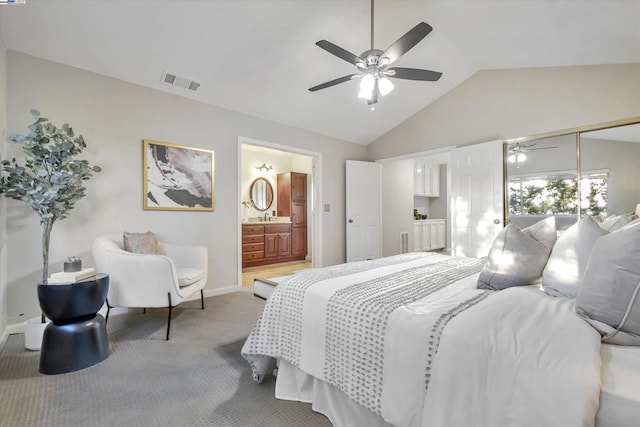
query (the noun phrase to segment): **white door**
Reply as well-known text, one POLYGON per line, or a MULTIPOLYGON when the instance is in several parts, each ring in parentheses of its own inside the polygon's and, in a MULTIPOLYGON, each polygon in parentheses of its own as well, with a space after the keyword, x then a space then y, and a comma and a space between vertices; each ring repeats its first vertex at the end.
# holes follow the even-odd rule
POLYGON ((452 256, 481 257, 487 256, 491 245, 496 235, 503 226, 503 187, 504 183, 503 174, 503 145, 501 140, 452 149, 451 181, 452 239, 452 256))
POLYGON ((379 163, 356 161, 346 161, 346 252, 347 262, 379 258, 381 253, 381 167, 379 163))

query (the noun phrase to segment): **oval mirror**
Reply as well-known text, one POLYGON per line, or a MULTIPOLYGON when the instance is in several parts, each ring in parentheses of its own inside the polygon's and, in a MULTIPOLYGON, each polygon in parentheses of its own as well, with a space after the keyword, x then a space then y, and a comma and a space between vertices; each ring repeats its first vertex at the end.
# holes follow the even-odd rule
POLYGON ((266 211, 271 205, 273 201, 273 189, 270 182, 265 178, 261 177, 255 179, 252 183, 250 187, 250 196, 256 210, 261 211, 266 211))

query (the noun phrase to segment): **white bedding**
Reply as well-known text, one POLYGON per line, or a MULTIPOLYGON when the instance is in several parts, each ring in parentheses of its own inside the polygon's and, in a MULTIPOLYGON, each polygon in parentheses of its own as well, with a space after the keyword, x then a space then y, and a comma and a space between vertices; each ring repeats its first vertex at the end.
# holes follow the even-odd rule
POLYGON ((640 426, 640 347, 612 345, 608 344, 601 344, 601 356, 602 360, 600 406, 596 419, 596 424, 600 427, 640 426))
MULTIPOLYGON (((333 305, 339 292, 348 292, 350 287, 395 273, 401 276, 407 271, 451 258, 438 255, 422 256, 399 263, 380 264, 377 268, 360 270, 352 265, 346 275, 334 275, 311 285, 304 285, 306 292, 299 297, 301 307, 286 307, 287 298, 277 298, 280 291, 286 292, 287 282, 279 286, 267 303, 260 320, 241 351, 255 369, 255 378, 260 380, 271 356, 284 360, 277 387, 277 397, 308 401, 317 399, 309 390, 317 389, 317 396, 328 396, 333 388, 349 398, 342 403, 368 409, 395 426, 468 425, 510 425, 593 426, 598 405, 600 361, 598 333, 573 313, 573 306, 568 302, 548 297, 535 289, 513 288, 501 292, 483 291, 475 289, 478 273, 454 280, 452 284, 414 301, 400 305, 384 318, 383 334, 358 336, 357 331, 362 319, 353 319, 333 305), (336 327, 334 317, 346 316, 344 330, 336 327), (433 333, 442 324, 446 324, 441 335, 433 333), (367 351, 352 357, 363 345, 367 351), (380 394, 376 393, 377 384, 381 384, 380 394), (380 347, 378 353, 368 349, 380 347), (295 347, 299 338, 299 352, 295 347), (336 345, 345 350, 343 355, 336 345), (354 339, 343 340, 348 335, 354 339)), ((352 419, 340 417, 334 403, 323 410, 317 401, 313 407, 329 416, 336 425, 354 425, 352 419)), ((367 292, 374 292, 377 286, 371 286, 367 292)))

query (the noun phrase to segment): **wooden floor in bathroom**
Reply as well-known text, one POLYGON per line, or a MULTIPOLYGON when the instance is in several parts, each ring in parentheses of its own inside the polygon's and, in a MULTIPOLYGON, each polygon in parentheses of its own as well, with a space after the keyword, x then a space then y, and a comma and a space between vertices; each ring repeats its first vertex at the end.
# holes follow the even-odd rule
POLYGON ((242 287, 243 291, 252 292, 254 278, 267 279, 283 276, 290 274, 294 271, 311 268, 312 266, 310 261, 303 260, 301 261, 296 261, 252 267, 247 267, 242 270, 242 287))

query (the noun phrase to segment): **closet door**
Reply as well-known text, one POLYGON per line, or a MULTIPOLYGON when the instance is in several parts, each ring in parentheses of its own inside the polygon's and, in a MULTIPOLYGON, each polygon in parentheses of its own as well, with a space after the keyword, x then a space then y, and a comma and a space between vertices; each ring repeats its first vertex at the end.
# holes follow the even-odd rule
POLYGON ((461 147, 452 150, 451 180, 452 255, 478 258, 487 256, 493 240, 504 224, 504 196, 503 189, 504 185, 503 146, 502 141, 498 140, 490 142, 461 147))

